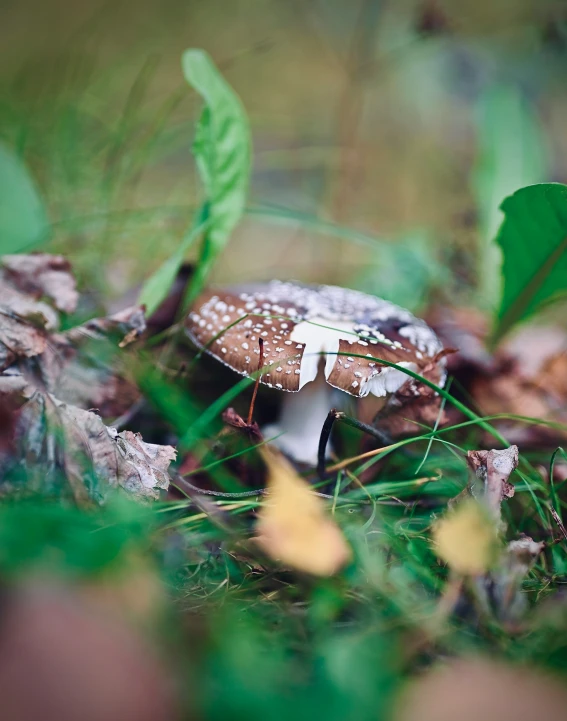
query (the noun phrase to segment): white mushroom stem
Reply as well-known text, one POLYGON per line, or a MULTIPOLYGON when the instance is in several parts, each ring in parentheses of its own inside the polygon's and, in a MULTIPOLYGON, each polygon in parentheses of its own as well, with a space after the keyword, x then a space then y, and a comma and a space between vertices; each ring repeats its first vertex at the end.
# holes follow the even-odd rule
MULTIPOLYGON (((324 318, 317 317, 311 321, 305 321, 296 325, 290 337, 293 342, 306 344, 301 362, 299 392, 285 393, 279 422, 263 429, 263 434, 268 439, 280 434, 274 442, 283 452, 297 461, 316 466, 318 459, 318 448, 321 431, 326 418, 332 407, 333 388, 326 382, 336 362, 341 338, 353 338, 353 323, 349 321, 328 321, 324 318)), ((383 368, 380 373, 360 387, 360 395, 365 396, 370 392, 377 396, 385 396, 398 390, 407 381, 407 375, 395 368, 383 368)), ((403 362, 398 365, 417 370, 416 364, 403 362)), ((327 444, 327 455, 332 447, 327 444)))
POLYGON ((333 389, 327 384, 323 373, 319 372, 315 380, 307 384, 298 392, 284 394, 282 409, 279 421, 264 428, 263 433, 264 437, 268 439, 278 436, 273 442, 285 453, 296 460, 313 466, 317 465, 318 448, 321 431, 326 418, 332 406, 333 389))

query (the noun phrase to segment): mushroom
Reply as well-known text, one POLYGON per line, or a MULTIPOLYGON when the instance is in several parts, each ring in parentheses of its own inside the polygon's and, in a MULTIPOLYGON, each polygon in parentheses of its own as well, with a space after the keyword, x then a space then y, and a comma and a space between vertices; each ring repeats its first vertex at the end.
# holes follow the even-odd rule
POLYGON ((273 281, 265 283, 205 292, 197 301, 186 321, 186 331, 197 345, 240 374, 250 375, 257 371, 262 338, 265 370, 260 382, 278 390, 287 391, 278 423, 263 430, 266 436, 278 436, 276 443, 286 453, 298 461, 315 465, 321 428, 332 405, 332 387, 359 398, 372 394, 379 397, 391 396, 404 387, 404 396, 420 396, 420 384, 401 370, 382 364, 374 358, 380 358, 417 373, 426 373, 435 383, 444 383, 444 360, 438 360, 442 346, 436 335, 425 323, 395 304, 360 292, 333 286, 308 286, 290 282, 273 281))

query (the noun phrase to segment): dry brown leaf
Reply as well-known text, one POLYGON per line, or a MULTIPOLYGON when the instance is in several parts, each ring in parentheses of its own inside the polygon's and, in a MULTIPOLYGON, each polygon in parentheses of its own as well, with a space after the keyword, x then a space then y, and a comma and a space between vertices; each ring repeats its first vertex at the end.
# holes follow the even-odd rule
POLYGON ((28 358, 40 355, 45 351, 47 344, 47 331, 54 331, 59 325, 59 309, 69 312, 75 309, 78 298, 73 277, 69 273, 70 264, 61 257, 44 254, 36 255, 13 255, 0 258, 0 370, 6 368, 20 358, 28 358))
POLYGON ((173 447, 147 444, 138 436, 127 431, 119 434, 115 429, 106 427, 99 415, 82 409, 100 406, 107 415, 119 416, 140 397, 134 385, 117 374, 113 366, 104 367, 99 360, 92 361, 92 349, 83 347, 88 343, 112 339, 120 347, 131 343, 145 331, 144 309, 138 305, 106 318, 97 318, 64 333, 54 333, 59 323, 59 311, 72 312, 77 304, 78 296, 68 262, 58 256, 38 254, 9 256, 0 260, 0 372, 0 397, 13 408, 21 406, 14 432, 14 458, 2 458, 3 465, 40 461, 44 470, 42 479, 47 485, 63 466, 77 502, 88 502, 90 494, 98 500, 103 500, 109 488, 120 486, 139 498, 158 498, 160 490, 169 487, 168 467, 175 454, 173 447), (33 366, 25 361, 35 358, 33 366))
POLYGON ((471 494, 472 498, 459 504, 434 527, 433 537, 438 554, 458 573, 474 577, 472 586, 476 601, 475 605, 483 608, 485 614, 496 616, 512 632, 518 628, 518 622, 526 607, 522 589, 523 580, 535 562, 545 544, 524 536, 511 542, 504 548, 501 544, 501 538, 505 528, 501 515, 501 505, 503 500, 513 497, 515 488, 509 481, 509 477, 518 465, 518 447, 512 446, 504 450, 468 451, 467 460, 475 475, 466 492, 471 494))
POLYGON ((51 331, 55 330, 59 324, 59 314, 52 306, 42 300, 37 300, 4 283, 0 276, 0 309, 4 316, 13 317, 24 321, 28 321, 30 324, 39 328, 51 331))
POLYGON ((70 263, 62 256, 41 253, 21 255, 16 254, 4 256, 0 261, 0 285, 8 284, 17 289, 30 298, 37 300, 43 297, 47 297, 59 311, 70 313, 76 309, 79 297, 74 277, 72 276, 70 263))
POLYGON ((96 408, 103 417, 117 417, 129 409, 139 398, 139 393, 134 384, 118 373, 111 365, 107 367, 90 361, 88 355, 82 351, 87 343, 114 339, 121 348, 139 337, 146 330, 144 312, 142 306, 134 306, 111 316, 93 319, 64 333, 52 335, 48 346, 40 361, 46 386, 53 395, 66 402, 84 408, 96 408))
POLYGON ((129 431, 118 432, 115 428, 106 426, 96 413, 66 404, 49 394, 36 391, 32 397, 19 411, 16 429, 17 448, 15 455, 24 463, 28 457, 36 468, 39 463, 46 469, 57 464, 62 466, 77 502, 87 503, 89 496, 97 501, 104 501, 111 489, 121 488, 139 500, 158 499, 160 490, 167 490, 169 484, 168 467, 177 454, 174 447, 145 443, 140 436, 129 431))
POLYGON ((518 464, 518 447, 512 446, 503 450, 490 450, 468 451, 467 462, 475 474, 474 479, 469 485, 468 490, 473 497, 458 504, 436 523, 433 530, 433 539, 437 554, 456 572, 465 575, 478 576, 487 572, 496 561, 500 534, 503 529, 501 518, 501 504, 503 500, 514 496, 514 487, 508 481, 509 477, 518 464))
POLYGON ((155 498, 159 497, 158 489, 167 490, 169 483, 167 471, 170 464, 176 457, 176 450, 171 446, 145 443, 140 434, 127 431, 119 433, 113 428, 108 428, 109 433, 115 440, 120 449, 123 461, 118 478, 118 482, 123 488, 136 495, 155 498))
POLYGON ((292 465, 279 453, 270 448, 262 447, 261 452, 268 469, 267 494, 258 515, 257 532, 257 541, 265 552, 273 559, 298 570, 320 576, 329 576, 335 573, 351 559, 351 551, 340 529, 331 518, 326 515, 323 501, 314 494, 311 488, 296 472, 292 465))
POLYGON ((129 431, 117 432, 114 428, 105 426, 100 417, 94 413, 70 406, 53 399, 56 407, 56 412, 62 424, 66 441, 67 471, 79 480, 83 479, 85 456, 87 455, 99 480, 112 487, 119 486, 140 499, 159 499, 159 490, 167 490, 169 483, 167 469, 176 456, 176 450, 171 446, 167 446, 145 443, 140 436, 129 431))
POLYGON ((146 328, 144 306, 135 305, 108 316, 92 319, 79 326, 71 329, 61 336, 65 341, 74 345, 78 345, 89 339, 99 340, 111 336, 115 336, 120 339, 119 346, 124 347, 142 335, 146 328))
POLYGON ((89 341, 115 337, 120 348, 140 337, 146 327, 143 307, 133 306, 108 317, 93 319, 62 334, 54 333, 59 324, 58 310, 69 312, 76 308, 78 296, 68 262, 59 256, 38 254, 6 256, 0 260, 0 370, 7 368, 20 358, 41 357, 40 363, 47 389, 67 402, 84 407, 99 407, 109 404, 108 415, 121 415, 136 399, 136 390, 117 377, 111 369, 102 368, 99 364, 86 363, 79 353, 82 345, 89 341), (117 405, 114 399, 124 395, 125 403, 117 405))
MULTIPOLYGON (((488 333, 488 323, 477 311, 444 307, 435 311, 429 321, 445 344, 459 348, 459 353, 448 358, 448 371, 473 399, 484 415, 506 414, 537 418, 567 425, 567 332, 558 326, 525 325, 516 330, 496 351, 493 357, 488 354, 485 343, 488 333)), ((531 423, 523 423, 510 419, 500 419, 493 422, 511 442, 524 445, 561 444, 567 435, 566 430, 531 423)), ((448 407, 451 422, 459 422, 459 413, 448 407)))
POLYGON ((23 357, 28 358, 40 355, 44 352, 47 346, 47 335, 43 329, 26 318, 14 313, 10 308, 0 306, 0 371, 4 370, 18 359, 23 357))
POLYGON ((20 405, 28 399, 33 392, 30 393, 30 389, 27 379, 16 369, 9 369, 0 374, 0 399, 5 401, 9 399, 13 405, 20 405))

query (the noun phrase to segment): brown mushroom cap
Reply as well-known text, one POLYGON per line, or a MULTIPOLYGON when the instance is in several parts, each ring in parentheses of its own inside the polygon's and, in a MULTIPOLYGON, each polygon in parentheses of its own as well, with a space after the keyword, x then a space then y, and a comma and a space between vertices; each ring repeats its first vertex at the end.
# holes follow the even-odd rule
POLYGON ((358 397, 369 395, 384 396, 395 392, 410 379, 404 372, 380 363, 376 358, 395 363, 419 373, 427 373, 435 382, 443 383, 444 371, 436 359, 442 347, 436 335, 425 323, 395 304, 363 293, 334 286, 305 286, 290 282, 273 281, 268 283, 206 292, 198 299, 186 321, 187 332, 197 345, 234 370, 244 375, 251 375, 257 370, 260 350, 259 339, 263 339, 265 373, 260 380, 268 386, 291 392, 297 391, 316 377, 321 356, 325 356, 325 378, 330 385, 358 397))

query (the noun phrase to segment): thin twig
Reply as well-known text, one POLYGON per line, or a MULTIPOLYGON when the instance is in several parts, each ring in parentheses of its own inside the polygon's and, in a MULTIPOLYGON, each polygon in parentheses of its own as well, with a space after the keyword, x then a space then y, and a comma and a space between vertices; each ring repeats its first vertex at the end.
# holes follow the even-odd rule
POLYGON ((252 423, 253 417, 254 407, 259 386, 262 375, 263 363, 264 359, 263 348, 264 343, 261 337, 258 339, 259 345, 259 352, 258 375, 255 383, 251 401, 247 420, 247 424, 249 427, 252 423))
POLYGON ((337 412, 337 420, 339 420, 350 426, 370 435, 385 444, 390 444, 392 440, 390 436, 380 429, 362 422, 345 414, 344 412, 337 412))
MULTIPOLYGON (((191 483, 180 475, 176 473, 172 475, 172 483, 183 492, 183 490, 193 492, 186 494, 192 497, 192 494, 197 494, 229 499, 234 498, 246 498, 265 495, 269 490, 266 488, 261 488, 248 491, 238 492, 225 492, 201 488, 191 483)), ((346 501, 344 505, 363 505, 370 502, 365 499, 355 499, 357 500, 343 499, 346 501)), ((312 490, 312 493, 317 496, 329 500, 334 500, 334 495, 327 494, 312 490)))
POLYGON ((317 473, 320 480, 324 481, 326 477, 326 471, 325 467, 326 461, 326 450, 329 439, 334 423, 338 416, 339 412, 333 408, 329 412, 327 417, 323 425, 321 432, 318 449, 318 454, 317 473))
POLYGON ((327 473, 339 470, 354 461, 379 454, 383 451, 393 448, 396 444, 390 444, 391 439, 381 430, 350 417, 343 412, 333 409, 329 413, 322 429, 319 443, 317 472, 320 480, 325 480, 327 473), (327 469, 325 467, 325 453, 330 434, 334 424, 337 421, 341 421, 381 441, 389 444, 386 446, 336 464, 327 469))

